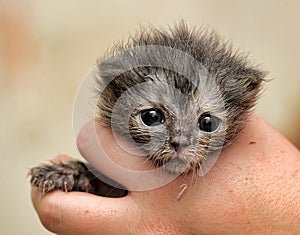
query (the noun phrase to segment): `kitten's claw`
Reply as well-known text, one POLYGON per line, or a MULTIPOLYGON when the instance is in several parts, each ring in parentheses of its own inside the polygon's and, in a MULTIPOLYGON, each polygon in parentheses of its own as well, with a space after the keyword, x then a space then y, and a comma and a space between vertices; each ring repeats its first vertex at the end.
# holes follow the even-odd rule
MULTIPOLYGON (((63 163, 57 163, 53 162, 49 165, 45 164, 39 165, 41 166, 34 167, 29 171, 28 175, 31 176, 31 185, 39 188, 43 195, 55 190, 61 190, 65 192, 76 191, 91 193, 97 195, 113 197, 121 197, 127 195, 127 190, 119 188, 121 186, 115 187, 104 182, 98 179, 87 166, 83 162, 77 161, 71 161, 65 164, 63 163)), ((110 180, 115 186, 119 185, 110 180)))
POLYGON ((66 164, 62 163, 52 163, 52 165, 43 164, 37 167, 32 168, 29 173, 31 177, 31 184, 36 187, 40 189, 43 195, 47 194, 49 192, 56 190, 61 190, 65 192, 74 191, 79 191, 90 192, 92 188, 90 184, 91 175, 88 170, 84 163, 77 161, 72 161, 66 164))
POLYGON ((66 192, 71 191, 69 190, 70 186, 67 181, 65 181, 63 182, 64 188, 65 193, 66 192))
POLYGON ((44 195, 49 192, 53 190, 55 186, 54 182, 51 180, 48 180, 44 181, 42 188, 42 194, 44 195))

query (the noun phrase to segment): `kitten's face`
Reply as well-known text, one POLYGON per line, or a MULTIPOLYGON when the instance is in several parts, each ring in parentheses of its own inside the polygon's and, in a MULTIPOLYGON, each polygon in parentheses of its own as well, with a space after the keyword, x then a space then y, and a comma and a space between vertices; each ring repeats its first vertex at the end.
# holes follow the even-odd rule
POLYGON ((186 24, 183 23, 167 31, 155 29, 147 31, 142 31, 135 36, 131 37, 127 43, 116 45, 108 57, 98 63, 97 68, 99 72, 98 89, 101 93, 98 105, 97 118, 100 124, 111 128, 116 133, 134 141, 138 149, 156 166, 162 166, 168 171, 174 173, 185 173, 195 170, 202 170, 202 163, 223 147, 231 142, 239 132, 256 102, 265 73, 249 63, 246 57, 234 51, 228 44, 221 42, 219 37, 211 32, 189 30, 186 24))
POLYGON ((224 109, 221 101, 217 99, 213 91, 204 93, 200 90, 196 88, 181 89, 187 84, 187 79, 181 77, 174 74, 166 74, 161 71, 155 74, 148 74, 146 78, 152 78, 150 79, 131 87, 120 96, 114 106, 111 117, 111 126, 114 132, 133 140, 136 144, 137 148, 156 166, 162 166, 169 172, 178 174, 182 173, 186 173, 192 170, 199 169, 203 161, 211 155, 213 151, 222 149, 226 130, 226 121, 224 109), (176 80, 177 83, 169 82, 176 80))

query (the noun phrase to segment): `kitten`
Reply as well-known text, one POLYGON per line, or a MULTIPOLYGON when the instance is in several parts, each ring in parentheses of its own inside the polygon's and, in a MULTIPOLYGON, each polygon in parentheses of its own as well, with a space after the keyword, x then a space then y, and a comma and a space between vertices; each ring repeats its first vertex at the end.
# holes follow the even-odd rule
MULTIPOLYGON (((133 140, 146 158, 156 167, 162 166, 167 173, 174 174, 186 174, 200 169, 205 160, 211 157, 233 141, 243 127, 249 113, 253 110, 266 74, 250 63, 246 57, 233 50, 230 45, 221 41, 217 34, 203 30, 190 30, 183 21, 178 25, 168 30, 154 29, 142 30, 130 38, 126 43, 115 45, 107 56, 97 63, 98 78, 97 83, 99 98, 97 105, 96 119, 102 126, 110 128, 119 135, 133 140)), ((100 195, 105 195, 104 187, 111 187, 100 182, 84 164, 76 160, 67 164, 41 165, 30 170, 31 180, 32 185, 39 187, 44 193, 57 189, 68 191, 84 191, 100 195)), ((126 192, 116 191, 116 196, 126 192)))

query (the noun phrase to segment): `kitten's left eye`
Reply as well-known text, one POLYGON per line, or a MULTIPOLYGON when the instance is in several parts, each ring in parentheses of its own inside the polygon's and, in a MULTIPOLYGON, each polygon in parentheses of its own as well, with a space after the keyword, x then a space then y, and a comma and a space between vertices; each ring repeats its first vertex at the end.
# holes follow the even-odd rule
POLYGON ((165 118, 161 110, 157 109, 149 109, 147 110, 143 110, 140 115, 142 121, 145 125, 150 126, 156 126, 161 124, 164 123, 165 119, 165 118))
POLYGON ((207 114, 202 114, 199 119, 198 122, 199 129, 206 132, 212 132, 218 129, 218 128, 220 124, 220 119, 218 117, 214 116, 209 113, 205 113, 207 114))

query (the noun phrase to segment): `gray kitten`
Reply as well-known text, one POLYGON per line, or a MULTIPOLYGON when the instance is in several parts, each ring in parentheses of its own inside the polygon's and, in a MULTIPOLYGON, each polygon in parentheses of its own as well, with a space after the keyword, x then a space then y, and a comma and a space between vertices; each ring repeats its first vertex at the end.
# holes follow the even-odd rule
MULTIPOLYGON (((97 63, 98 78, 97 87, 99 94, 96 119, 101 125, 111 128, 116 133, 133 141, 144 156, 156 167, 162 166, 165 171, 171 174, 184 174, 200 170, 206 159, 212 157, 225 146, 231 143, 243 127, 248 115, 254 107, 266 74, 248 61, 246 57, 232 50, 231 46, 221 41, 218 35, 213 32, 201 30, 190 30, 184 22, 168 30, 154 29, 142 30, 130 38, 128 42, 116 45, 112 48, 108 55, 97 63)), ((118 196, 126 194, 126 190, 117 189, 101 182, 94 175, 82 162, 74 161, 68 164, 43 165, 32 168, 30 172, 32 185, 39 187, 45 193, 57 189, 68 191, 84 191, 100 195, 108 195, 108 188, 112 190, 109 196, 118 196)))

